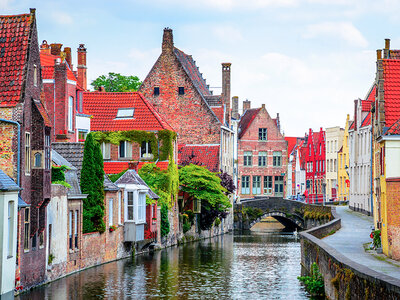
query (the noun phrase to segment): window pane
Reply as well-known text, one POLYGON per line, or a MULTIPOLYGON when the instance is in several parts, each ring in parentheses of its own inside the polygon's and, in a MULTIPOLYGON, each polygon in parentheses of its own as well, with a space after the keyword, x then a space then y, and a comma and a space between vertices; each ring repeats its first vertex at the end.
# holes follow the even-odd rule
POLYGON ((121 141, 119 147, 119 154, 120 158, 124 158, 126 156, 125 153, 125 141, 121 141))
POLYGON ((120 118, 132 118, 134 114, 134 108, 122 108, 118 109, 117 116, 115 117, 120 118))
POLYGON ((128 205, 133 205, 133 192, 129 192, 127 193, 128 195, 128 205))

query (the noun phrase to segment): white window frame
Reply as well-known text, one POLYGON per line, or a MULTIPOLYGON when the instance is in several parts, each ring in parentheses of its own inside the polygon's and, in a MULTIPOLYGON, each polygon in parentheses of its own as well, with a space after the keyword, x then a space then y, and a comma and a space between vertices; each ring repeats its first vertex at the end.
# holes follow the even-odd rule
POLYGON ((68 103, 68 129, 71 133, 73 130, 73 107, 74 109, 73 100, 74 98, 71 96, 69 96, 68 103))
POLYGON ((134 210, 135 202, 135 192, 133 191, 126 191, 125 198, 126 196, 126 204, 125 211, 126 209, 125 217, 125 221, 127 221, 131 222, 135 221, 135 208, 134 210), (129 204, 129 195, 132 195, 132 204, 129 204), (129 218, 129 210, 132 210, 132 215, 131 213, 132 218, 129 218))
POLYGON ((132 143, 128 141, 122 141, 119 143, 124 143, 124 147, 125 155, 122 157, 120 151, 120 145, 118 145, 118 156, 119 158, 124 158, 128 159, 132 158, 132 143))
POLYGON ((241 194, 249 195, 250 193, 250 176, 248 175, 242 175, 241 190, 241 194), (244 187, 243 185, 246 181, 247 185, 247 186, 244 187), (246 176, 246 179, 249 179, 245 181, 244 179, 246 176))
POLYGON ((38 86, 38 69, 36 64, 34 64, 33 67, 34 68, 33 71, 33 84, 35 87, 38 86))
POLYGON ((146 142, 145 143, 146 147, 144 148, 146 148, 145 153, 142 153, 142 147, 140 147, 140 157, 147 157, 151 155, 152 153, 149 152, 149 148, 151 148, 150 146, 150 142, 148 141, 146 142))
POLYGON ((25 132, 25 173, 26 175, 30 175, 31 167, 31 139, 30 134, 29 132, 25 132))
POLYGON ((73 243, 75 247, 75 248, 79 248, 77 244, 78 240, 77 238, 78 234, 78 210, 75 210, 74 213, 74 239, 73 243))
POLYGON ((122 194, 120 190, 118 193, 118 224, 122 224, 122 194))
POLYGON ((15 219, 14 210, 14 201, 9 201, 8 204, 8 212, 7 227, 6 231, 8 236, 6 237, 7 239, 7 258, 12 258, 15 251, 14 250, 14 217, 15 219))
POLYGON ((109 226, 112 226, 113 224, 113 198, 110 198, 109 201, 109 226))
POLYGON ((138 194, 137 205, 138 209, 137 210, 137 223, 145 223, 146 221, 146 192, 144 191, 140 191, 138 194))
POLYGON ((103 142, 102 144, 101 142, 101 149, 103 157, 103 159, 110 159, 111 155, 111 145, 112 144, 108 143, 103 142))

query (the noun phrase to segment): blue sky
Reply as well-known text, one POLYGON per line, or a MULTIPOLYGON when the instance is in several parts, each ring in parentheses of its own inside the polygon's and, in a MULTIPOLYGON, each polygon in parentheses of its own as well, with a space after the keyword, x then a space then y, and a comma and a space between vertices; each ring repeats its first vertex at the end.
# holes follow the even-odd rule
POLYGON ((254 107, 259 107, 263 102, 272 117, 280 113, 282 127, 287 136, 302 136, 310 127, 317 130, 321 127, 344 126, 347 113, 352 119, 354 98, 364 98, 375 77, 376 49, 383 48, 385 38, 391 38, 391 49, 400 48, 399 26, 400 22, 400 1, 392 0, 374 1, 370 0, 196 0, 112 1, 0 0, 0 14, 15 14, 28 12, 31 6, 37 9, 39 41, 58 42, 71 47, 74 55, 79 43, 84 43, 88 50, 88 82, 107 72, 117 72, 127 75, 137 75, 143 80, 160 54, 163 27, 173 28, 175 46, 193 56, 210 86, 215 88, 215 94, 220 93, 221 79, 221 62, 232 62, 232 96, 237 95, 242 100, 249 99, 254 107))

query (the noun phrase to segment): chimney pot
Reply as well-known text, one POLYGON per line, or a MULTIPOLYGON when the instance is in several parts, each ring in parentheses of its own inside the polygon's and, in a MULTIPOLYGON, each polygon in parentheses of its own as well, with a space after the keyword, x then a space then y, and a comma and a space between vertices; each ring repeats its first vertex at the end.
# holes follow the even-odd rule
POLYGON ((47 42, 48 41, 44 40, 43 41, 40 47, 40 52, 43 53, 50 54, 50 47, 47 42))
POLYGON ((243 100, 243 112, 251 108, 251 100, 250 102, 247 98, 244 102, 243 100))
POLYGON ((60 56, 61 52, 61 50, 62 44, 56 43, 52 43, 50 46, 51 50, 51 54, 56 56, 60 56))
POLYGON ((382 58, 382 50, 378 49, 377 52, 377 60, 381 60, 382 58))
MULTIPOLYGON (((265 109, 265 104, 262 104, 262 108, 265 109)), ((278 115, 279 117, 279 114, 278 115)))
POLYGON ((233 96, 232 99, 232 117, 237 120, 239 119, 238 106, 239 101, 239 97, 237 96, 233 96))
POLYGON ((87 49, 86 49, 84 44, 79 44, 79 46, 77 50, 77 77, 78 83, 86 92, 87 88, 87 70, 86 61, 87 49))
POLYGON ((225 114, 225 120, 228 124, 230 128, 231 116, 231 102, 230 104, 231 98, 231 73, 230 69, 231 63, 222 63, 222 87, 223 103, 224 103, 226 107, 225 114))
POLYGON ((385 39, 385 49, 388 50, 390 49, 390 39, 386 38, 388 39, 385 39))
POLYGON ((72 70, 72 63, 71 48, 69 47, 64 47, 65 59, 66 60, 68 64, 70 69, 72 70))
POLYGON ((164 27, 162 46, 162 52, 168 52, 172 53, 174 47, 173 38, 173 34, 172 29, 171 29, 167 27, 165 29, 164 27))

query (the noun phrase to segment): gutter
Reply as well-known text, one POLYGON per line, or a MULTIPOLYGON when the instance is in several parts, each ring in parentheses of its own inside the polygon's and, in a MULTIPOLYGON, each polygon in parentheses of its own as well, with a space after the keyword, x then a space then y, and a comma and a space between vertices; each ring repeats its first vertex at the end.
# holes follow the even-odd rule
POLYGON ((17 157, 17 185, 20 186, 20 171, 21 157, 20 153, 21 137, 20 131, 21 132, 20 124, 18 122, 10 120, 8 120, 0 118, 0 121, 8 123, 15 125, 17 125, 18 131, 18 138, 17 157))

